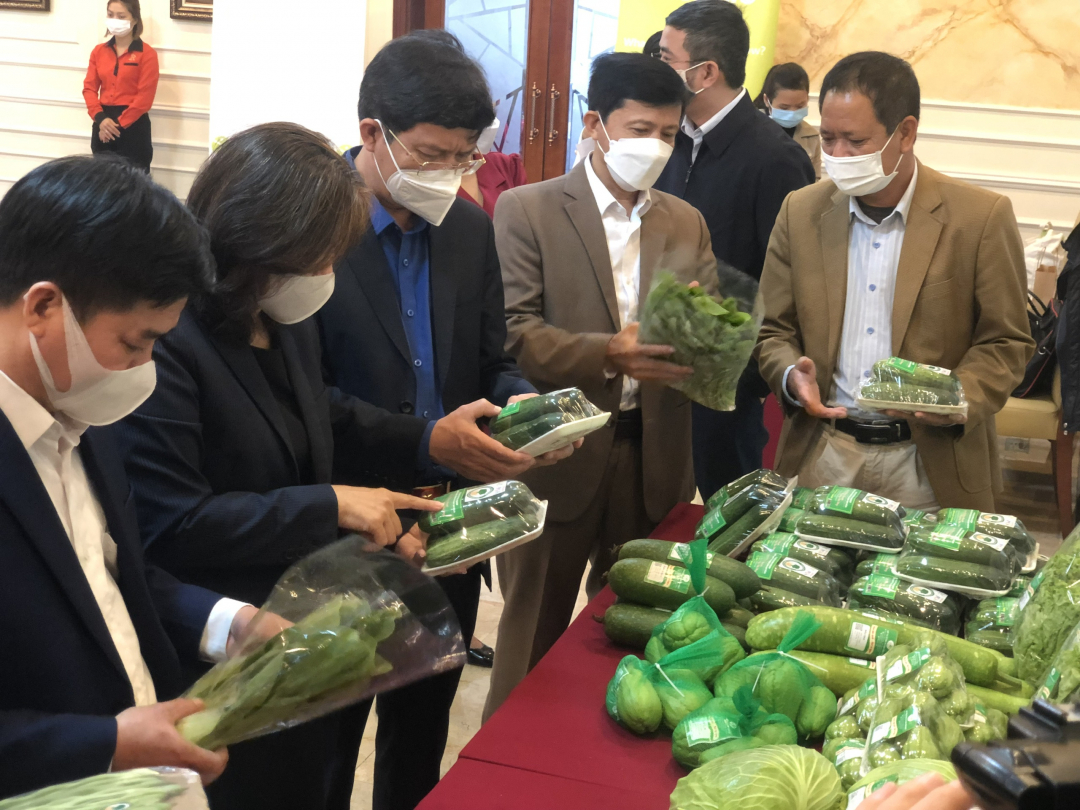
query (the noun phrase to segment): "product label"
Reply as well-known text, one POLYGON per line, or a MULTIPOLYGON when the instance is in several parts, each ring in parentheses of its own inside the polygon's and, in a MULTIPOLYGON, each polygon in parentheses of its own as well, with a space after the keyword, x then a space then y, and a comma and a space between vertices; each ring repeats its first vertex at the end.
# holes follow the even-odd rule
POLYGON ((689 746, 702 744, 713 745, 741 736, 737 723, 725 717, 700 717, 687 720, 685 724, 686 741, 689 746))
POLYGON ((899 502, 887 499, 877 495, 867 494, 861 499, 866 503, 878 506, 897 513, 900 506, 899 502))
POLYGON ((1057 667, 1052 667, 1048 673, 1042 685, 1036 692, 1034 697, 1038 699, 1048 700, 1055 692, 1061 677, 1061 672, 1057 667))
POLYGON ((999 538, 977 532, 975 532, 969 535, 969 539, 992 548, 999 552, 1004 550, 1008 543, 1007 538, 999 538))
POLYGON ((756 552, 751 555, 746 564, 762 579, 770 580, 776 567, 784 559, 780 554, 774 553, 756 552))
POLYGON ((820 573, 818 569, 804 562, 791 558, 784 558, 778 565, 779 568, 810 578, 814 578, 820 573))
POLYGON ((1006 597, 1001 597, 993 600, 994 621, 998 626, 1005 627, 1012 627, 1015 623, 1019 603, 1017 599, 1006 597))
POLYGON ((947 598, 947 594, 941 591, 931 588, 919 585, 911 584, 905 590, 906 593, 933 601, 940 604, 944 602, 947 598))
POLYGON ((868 576, 862 586, 863 593, 867 596, 874 596, 889 599, 894 599, 901 584, 899 578, 879 575, 875 575, 868 576))
POLYGON ((862 757, 865 744, 860 741, 854 742, 846 743, 837 751, 834 761, 837 768, 845 762, 853 759, 862 757))
POLYGON ((914 373, 918 368, 920 364, 910 361, 895 357, 891 357, 885 361, 885 367, 909 373, 914 373))
POLYGON ((917 707, 913 705, 900 712, 897 716, 873 729, 869 741, 871 746, 886 740, 896 738, 910 731, 920 725, 920 716, 917 707))
POLYGON ((867 654, 877 657, 893 647, 896 643, 897 635, 896 630, 878 627, 860 622, 853 622, 851 628, 846 647, 850 651, 867 654))
POLYGON ((726 526, 727 522, 723 516, 721 509, 718 508, 706 515, 699 526, 698 534, 708 537, 712 537, 726 526))
POLYGON ((775 533, 770 535, 761 541, 761 549, 766 552, 775 553, 786 555, 793 545, 798 545, 805 541, 798 541, 795 535, 788 533, 775 533))
POLYGON ((793 547, 806 552, 820 559, 826 559, 829 552, 828 548, 813 542, 805 540, 797 540, 793 543, 793 547))
POLYGON ((927 538, 927 543, 954 551, 958 550, 962 541, 967 535, 967 530, 960 526, 951 524, 933 530, 927 538))
POLYGON ((898 555, 878 553, 871 564, 871 575, 893 575, 897 572, 896 563, 898 555))
POLYGON ((1045 569, 1036 575, 1028 585, 1020 599, 1018 606, 1018 611, 1022 611, 1030 601, 1038 589, 1045 576, 1045 569))
POLYGON ((645 581, 684 594, 689 592, 691 585, 689 572, 684 569, 675 567, 661 562, 652 562, 645 577, 645 581))
POLYGON ((521 406, 521 400, 507 405, 500 412, 497 419, 505 418, 511 416, 519 411, 521 406))
POLYGON ((903 522, 908 525, 913 525, 920 522, 926 515, 926 512, 919 510, 913 510, 907 512, 903 522))
MULTIPOLYGON (((855 694, 842 704, 838 710, 838 715, 842 716, 847 714, 865 699, 877 693, 877 681, 875 679, 866 681, 855 694)), ((876 664, 871 663, 871 668, 876 668, 876 664)), ((848 659, 853 661, 856 659, 848 659)))
POLYGON ((874 670, 876 669, 876 662, 872 661, 850 657, 847 660, 850 664, 874 670))
POLYGON ((1008 528, 1015 528, 1018 522, 1017 517, 1010 515, 1006 515, 985 513, 980 516, 979 522, 986 524, 1002 526, 1008 528))
POLYGON ((973 725, 978 724, 985 724, 987 721, 987 711, 985 706, 980 703, 976 703, 970 721, 973 725))
POLYGON ((864 494, 861 490, 844 487, 830 487, 825 500, 826 507, 834 511, 850 515, 852 512, 856 503, 864 494))
MULTIPOLYGON (((668 559, 682 562, 689 566, 691 563, 691 552, 689 543, 672 543, 673 547, 668 555, 668 559)), ((711 565, 715 556, 712 552, 706 552, 706 566, 711 565)))
POLYGON ((896 680, 917 670, 930 659, 931 655, 929 648, 924 647, 916 650, 890 664, 884 675, 885 681, 888 683, 896 680))
POLYGON ((442 510, 430 514, 428 519, 431 526, 438 526, 453 521, 462 519, 464 514, 464 502, 467 490, 457 490, 438 499, 444 504, 442 510))

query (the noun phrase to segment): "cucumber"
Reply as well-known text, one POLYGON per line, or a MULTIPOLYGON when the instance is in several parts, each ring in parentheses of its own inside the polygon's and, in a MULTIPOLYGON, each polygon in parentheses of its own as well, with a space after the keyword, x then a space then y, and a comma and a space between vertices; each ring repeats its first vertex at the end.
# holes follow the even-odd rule
POLYGON ((503 433, 515 426, 531 422, 544 415, 566 413, 578 419, 593 415, 597 410, 578 388, 568 388, 543 395, 524 399, 506 406, 489 423, 492 435, 503 433))
POLYGON ((898 614, 918 620, 939 631, 953 635, 959 634, 961 619, 961 606, 956 597, 931 588, 904 582, 894 576, 871 575, 857 580, 852 584, 848 597, 850 609, 869 608, 898 614))
POLYGON ((940 511, 937 515, 937 521, 941 523, 961 525, 971 531, 977 531, 995 537, 1005 538, 1014 546, 1020 555, 1025 558, 1036 550, 1036 543, 1022 522, 1013 516, 999 514, 983 513, 976 510, 948 508, 940 511))
POLYGON ((887 527, 902 535, 904 530, 903 521, 907 511, 897 502, 854 488, 823 486, 815 491, 812 513, 850 519, 887 527))
POLYGON ((761 589, 750 597, 752 603, 755 609, 761 612, 777 610, 782 608, 793 607, 825 606, 821 603, 806 597, 790 593, 768 585, 763 585, 761 589))
POLYGON ((1012 644, 1009 631, 1004 629, 987 629, 971 628, 970 623, 965 630, 965 636, 967 640, 989 649, 998 651, 1008 656, 1012 656, 1012 644))
POLYGON ((971 697, 988 708, 992 708, 1010 715, 1018 714, 1020 710, 1030 704, 1030 698, 1024 698, 1005 694, 995 690, 968 683, 965 687, 971 697))
POLYGON ((725 625, 731 624, 745 628, 753 618, 755 614, 748 610, 737 605, 730 610, 727 614, 719 617, 725 625))
POLYGON ((914 405, 935 405, 956 406, 961 404, 959 394, 908 384, 899 384, 891 382, 873 382, 862 386, 859 392, 859 397, 863 399, 914 405))
POLYGON ((1024 562, 1017 550, 1011 547, 1008 540, 976 532, 968 532, 964 526, 945 524, 930 528, 910 530, 905 548, 922 554, 997 568, 1007 569, 1012 576, 1018 573, 1024 562))
POLYGON ((450 535, 442 535, 429 541, 426 564, 430 568, 440 567, 468 559, 491 550, 520 537, 536 528, 535 524, 520 515, 502 520, 496 520, 474 525, 450 535))
POLYGON ((795 534, 803 538, 819 542, 823 541, 869 548, 886 551, 890 550, 898 552, 904 545, 904 530, 848 518, 811 514, 807 514, 798 521, 795 534))
POLYGON ((999 629, 1008 630, 1014 626, 1019 613, 1019 598, 1006 596, 987 599, 981 601, 973 605, 968 617, 968 627, 978 630, 999 629))
POLYGON ((896 560, 898 555, 894 553, 875 553, 866 559, 858 563, 855 569, 855 573, 856 577, 863 577, 876 574, 881 575, 894 576, 896 572, 896 560))
POLYGON ((471 526, 514 515, 536 516, 539 503, 525 484, 517 481, 506 481, 500 483, 478 486, 452 492, 436 499, 445 505, 441 511, 432 513, 426 512, 418 520, 420 530, 432 537, 454 534, 471 526))
POLYGON ((792 499, 791 508, 803 511, 809 511, 814 504, 815 490, 807 487, 796 487, 792 493, 792 499))
POLYGON ((849 602, 847 608, 860 615, 876 619, 891 624, 905 624, 912 627, 923 627, 927 629, 933 629, 928 623, 921 620, 907 616, 897 612, 868 607, 861 607, 853 605, 849 602))
POLYGON ((706 510, 710 511, 723 503, 732 495, 736 494, 749 487, 756 485, 761 485, 778 492, 784 491, 788 483, 787 479, 771 470, 761 469, 746 474, 722 487, 705 502, 706 510))
POLYGON ((708 550, 719 555, 728 555, 732 553, 763 523, 773 514, 781 502, 780 500, 771 500, 754 505, 741 517, 709 543, 708 550))
POLYGON ((951 370, 892 357, 874 363, 871 372, 871 382, 896 383, 921 387, 956 394, 960 393, 962 388, 958 378, 951 370))
MULTIPOLYGON (((690 581, 689 573, 685 569, 660 562, 644 559, 628 558, 617 561, 609 571, 609 582, 612 589, 619 597, 635 603, 672 610, 677 608, 691 597, 697 595, 690 581)), ((719 615, 728 612, 735 604, 735 596, 730 586, 718 579, 706 576, 705 602, 719 615)))
POLYGON ((497 441, 512 450, 516 450, 545 435, 564 424, 575 421, 571 415, 559 412, 546 414, 531 421, 520 424, 492 436, 497 441))
MULTIPOLYGON (((743 563, 725 556, 707 552, 707 574, 727 583, 733 590, 737 599, 748 597, 760 588, 760 581, 756 574, 743 563)), ((689 565, 689 543, 674 543, 664 540, 644 539, 629 541, 619 548, 619 559, 632 558, 646 559, 668 563, 685 568, 689 565)))
POLYGON ((759 552, 752 555, 748 560, 747 565, 756 572, 761 579, 784 591, 837 607, 841 607, 840 586, 834 577, 808 563, 776 553, 759 552))
POLYGON ((755 542, 751 549, 752 552, 767 552, 778 553, 807 563, 826 572, 843 584, 850 585, 853 578, 853 562, 851 556, 841 548, 824 546, 807 540, 801 540, 793 534, 776 532, 755 542))
POLYGON ((869 679, 875 676, 875 669, 868 665, 872 662, 824 653, 816 653, 799 650, 794 650, 787 654, 807 665, 816 677, 839 698, 853 689, 858 689, 869 679))
POLYGON ((952 560, 942 557, 925 555, 912 551, 905 551, 897 560, 897 573, 903 578, 919 579, 938 584, 946 588, 953 586, 979 589, 992 592, 1007 592, 1011 585, 1012 578, 1010 570, 952 560))
POLYGON ((722 622, 722 625, 726 631, 736 638, 744 649, 745 650, 749 651, 745 636, 745 628, 739 625, 731 624, 726 622, 722 622))
POLYGON ((737 493, 729 498, 718 507, 707 513, 696 528, 695 537, 705 537, 710 541, 714 540, 728 528, 735 523, 755 505, 772 502, 779 498, 783 498, 780 494, 762 485, 753 485, 737 493))
POLYGON ((617 603, 607 609, 603 617, 604 631, 608 638, 615 643, 643 651, 650 640, 653 629, 671 617, 671 612, 646 606, 629 603, 617 603))

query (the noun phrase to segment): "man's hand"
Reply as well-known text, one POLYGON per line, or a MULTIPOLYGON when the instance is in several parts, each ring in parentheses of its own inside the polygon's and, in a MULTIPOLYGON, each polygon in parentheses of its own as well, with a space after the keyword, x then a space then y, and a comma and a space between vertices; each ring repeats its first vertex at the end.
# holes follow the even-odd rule
POLYGON ((201 776, 203 784, 212 783, 223 771, 229 758, 225 748, 214 753, 198 747, 183 738, 175 727, 180 720, 203 709, 202 700, 178 699, 150 706, 129 708, 117 716, 117 742, 111 770, 120 771, 145 767, 163 766, 185 768, 195 771, 201 776))
POLYGON ((430 436, 429 455, 437 464, 450 468, 465 478, 481 482, 495 482, 515 478, 533 466, 534 460, 526 454, 510 450, 484 433, 476 424, 478 419, 497 415, 502 410, 484 398, 462 406, 436 422, 430 436))
POLYGON ((928 426, 943 427, 967 423, 967 414, 950 414, 946 415, 918 412, 914 413, 888 410, 882 412, 893 419, 919 422, 928 426))
POLYGON ((419 524, 415 524, 408 532, 400 537, 394 548, 395 553, 417 568, 422 568, 426 560, 427 553, 426 549, 427 535, 420 531, 419 524))
POLYGON ((226 645, 226 654, 228 658, 232 658, 248 646, 248 641, 253 639, 261 643, 277 635, 293 623, 274 613, 266 612, 256 621, 259 614, 259 609, 251 605, 246 605, 238 610, 233 619, 226 645))
POLYGON ((406 509, 433 512, 442 509, 442 503, 384 489, 373 489, 336 485, 332 487, 337 497, 339 510, 338 524, 343 528, 363 534, 381 547, 392 544, 403 531, 397 511, 406 509))
POLYGON ((804 356, 799 359, 788 374, 787 385, 789 395, 802 404, 803 409, 811 416, 822 419, 840 419, 847 417, 847 411, 844 407, 828 408, 822 403, 821 396, 816 376, 816 368, 814 362, 809 358, 804 356))
POLYGON ((959 781, 946 782, 941 776, 935 773, 927 773, 898 787, 895 783, 890 783, 876 791, 859 805, 859 810, 970 810, 976 806, 976 802, 959 781))
POLYGON ((692 368, 675 364, 660 358, 668 357, 676 351, 671 346, 644 344, 638 342, 639 325, 635 323, 629 325, 612 337, 607 346, 606 357, 606 365, 609 370, 626 375, 638 381, 668 384, 684 381, 694 373, 692 368))
POLYGON ((578 439, 571 444, 556 450, 550 451, 535 458, 535 463, 537 467, 551 466, 573 454, 574 451, 582 446, 584 439, 578 439))
POLYGON ((110 142, 118 138, 121 134, 121 130, 117 122, 110 118, 104 118, 99 126, 99 139, 104 143, 110 142))

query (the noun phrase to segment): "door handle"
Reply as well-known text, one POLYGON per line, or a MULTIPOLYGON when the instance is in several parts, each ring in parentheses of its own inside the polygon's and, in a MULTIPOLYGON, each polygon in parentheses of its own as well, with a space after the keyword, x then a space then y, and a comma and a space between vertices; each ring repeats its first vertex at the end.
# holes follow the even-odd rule
POLYGON ((537 102, 542 93, 534 81, 530 94, 530 116, 529 135, 528 139, 530 143, 534 142, 541 134, 540 129, 536 127, 536 108, 537 102))
POLYGON ((556 111, 557 101, 561 95, 553 83, 550 90, 550 104, 549 129, 547 139, 548 145, 554 145, 559 135, 559 130, 556 126, 556 111))

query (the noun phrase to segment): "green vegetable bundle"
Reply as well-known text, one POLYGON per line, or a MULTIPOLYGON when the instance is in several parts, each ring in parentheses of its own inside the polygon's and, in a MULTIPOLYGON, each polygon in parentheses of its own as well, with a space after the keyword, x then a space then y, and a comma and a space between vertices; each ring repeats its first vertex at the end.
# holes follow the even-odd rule
MULTIPOLYGON (((766 531, 764 524, 772 519, 783 504, 783 494, 770 492, 765 498, 755 503, 738 519, 714 535, 708 547, 709 551, 723 556, 737 556, 752 537, 766 531)), ((696 536, 706 536, 700 532, 696 536)), ((716 515, 718 510, 711 514, 716 515)))
POLYGON ((897 554, 882 552, 870 554, 870 555, 858 563, 855 569, 855 575, 860 578, 873 575, 896 576, 896 566, 897 554))
POLYGON ((518 450, 564 425, 600 415, 601 411, 577 388, 568 388, 535 397, 531 397, 508 405, 496 416, 491 419, 489 425, 492 436, 496 441, 513 450, 518 450))
POLYGON ((894 576, 872 574, 855 581, 849 592, 848 607, 852 609, 869 608, 914 619, 940 632, 955 635, 959 632, 961 620, 961 607, 956 597, 935 589, 904 582, 894 576))
POLYGON ((1035 693, 1035 697, 1057 703, 1073 703, 1080 699, 1080 624, 1078 624, 1069 635, 1063 644, 1035 693))
MULTIPOLYGON (((618 548, 618 559, 643 559, 667 563, 677 567, 690 568, 692 544, 651 539, 639 539, 629 541, 618 548)), ((705 556, 705 572, 708 576, 725 582, 732 590, 737 599, 744 599, 759 589, 761 585, 759 578, 743 563, 723 555, 707 552, 705 556)))
POLYGON ((1021 555, 1016 548, 1010 545, 1008 539, 968 530, 962 526, 951 524, 940 524, 933 527, 918 527, 909 532, 905 549, 925 555, 999 569, 1007 572, 1010 578, 1020 573, 1027 555, 1021 555))
POLYGON ((906 759, 872 769, 867 775, 852 786, 847 797, 847 810, 856 810, 861 803, 875 792, 892 783, 900 785, 929 773, 937 773, 947 781, 955 781, 957 777, 955 770, 949 762, 936 759, 906 759))
POLYGON ((897 577, 917 584, 977 597, 986 597, 1007 594, 1012 585, 1013 569, 1009 564, 999 559, 983 564, 955 559, 945 553, 926 554, 911 548, 901 553, 897 561, 897 577))
POLYGON ((966 741, 974 743, 984 744, 994 741, 1007 739, 1009 717, 1003 712, 997 709, 987 707, 976 700, 974 711, 970 718, 969 726, 964 729, 964 736, 966 741))
POLYGON ((182 804, 189 810, 208 807, 198 775, 189 771, 174 769, 138 769, 97 775, 77 781, 60 784, 1 801, 0 810, 114 810, 169 810, 182 804))
POLYGON ((918 411, 928 407, 931 411, 967 413, 967 405, 959 378, 949 370, 892 357, 875 363, 868 378, 860 388, 857 398, 860 406, 874 408, 877 404, 882 410, 918 411))
POLYGON ((742 476, 717 490, 705 503, 706 513, 720 506, 733 495, 738 493, 749 487, 761 485, 777 492, 783 492, 788 485, 788 479, 771 470, 760 469, 742 476))
POLYGON ((811 511, 817 514, 850 519, 857 521, 879 525, 903 534, 906 511, 899 503, 858 489, 846 487, 824 486, 815 490, 814 500, 811 511))
MULTIPOLYGON (((841 779, 842 786, 846 791, 861 778, 862 761, 865 749, 865 739, 858 737, 848 737, 836 736, 829 739, 827 729, 827 741, 823 747, 822 752, 823 756, 832 763, 841 779)), ((831 729, 838 724, 843 724, 845 720, 855 722, 849 718, 842 718, 832 724, 831 729)))
POLYGON ((808 513, 800 517, 795 527, 795 534, 801 538, 827 545, 837 545, 874 551, 898 553, 903 547, 906 534, 903 527, 886 526, 878 523, 853 518, 808 513))
POLYGON ((717 615, 701 596, 695 596, 682 605, 663 622, 653 629, 650 640, 645 648, 645 657, 651 663, 658 663, 664 669, 681 669, 695 672, 710 688, 717 676, 745 657, 745 652, 738 640, 725 629, 717 615))
MULTIPOLYGON (((689 287, 668 273, 659 273, 655 278, 649 294, 640 309, 639 342, 646 344, 670 345, 676 350, 668 359, 673 363, 694 368, 694 373, 689 379, 672 385, 691 399, 709 408, 724 411, 734 410, 736 388, 754 347, 761 321, 761 312, 741 311, 738 301, 733 296, 718 302, 701 287, 689 287)), ((749 277, 744 277, 743 284, 756 287, 749 277)))
POLYGON ((761 551, 751 554, 746 563, 758 576, 761 580, 789 593, 800 595, 820 603, 840 607, 842 603, 841 586, 838 580, 827 572, 803 560, 785 556, 779 553, 761 551))
POLYGON ((973 606, 965 626, 965 638, 988 648, 997 650, 1008 656, 1012 655, 1011 633, 1019 612, 1019 598, 1006 596, 982 600, 973 606))
POLYGON ((825 546, 806 540, 801 540, 795 534, 777 531, 757 541, 752 546, 751 552, 774 553, 801 561, 823 571, 836 579, 840 585, 841 596, 852 582, 854 565, 851 554, 843 548, 825 546))
POLYGON ((1001 514, 983 513, 977 510, 949 508, 937 512, 936 523, 941 524, 959 525, 968 530, 1006 539, 1022 558, 1026 558, 1037 550, 1037 544, 1022 522, 1014 516, 1001 514))
POLYGON ((797 732, 791 720, 785 715, 767 713, 752 696, 750 688, 744 686, 732 697, 715 697, 684 718, 674 730, 672 736, 673 758, 689 770, 737 751, 769 745, 796 745, 797 732))
MULTIPOLYGON (((736 492, 704 515, 695 530, 695 537, 703 537, 711 542, 715 540, 729 527, 735 524, 755 506, 768 503, 774 503, 783 499, 782 494, 762 484, 752 484, 742 490, 736 492)), ((773 508, 764 514, 771 514, 773 508)))

